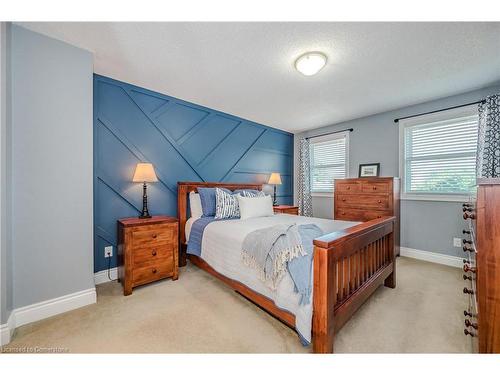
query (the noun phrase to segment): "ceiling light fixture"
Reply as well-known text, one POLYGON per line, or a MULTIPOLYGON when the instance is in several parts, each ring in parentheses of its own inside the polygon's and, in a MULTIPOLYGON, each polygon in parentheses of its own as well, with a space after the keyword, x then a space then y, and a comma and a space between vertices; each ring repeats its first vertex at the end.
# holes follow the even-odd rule
POLYGON ((311 76, 318 73, 322 68, 326 65, 327 59, 326 55, 320 52, 307 52, 296 59, 295 64, 295 68, 301 73, 307 76, 311 76))

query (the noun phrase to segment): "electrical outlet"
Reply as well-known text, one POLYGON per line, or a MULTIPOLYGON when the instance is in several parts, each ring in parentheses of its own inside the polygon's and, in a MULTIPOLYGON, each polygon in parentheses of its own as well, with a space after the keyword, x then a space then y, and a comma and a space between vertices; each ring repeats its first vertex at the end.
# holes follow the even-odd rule
POLYGON ((456 247, 462 247, 462 242, 461 238, 453 238, 453 246, 456 247))
POLYGON ((108 246, 104 248, 104 256, 105 258, 112 257, 113 255, 113 246, 108 246))

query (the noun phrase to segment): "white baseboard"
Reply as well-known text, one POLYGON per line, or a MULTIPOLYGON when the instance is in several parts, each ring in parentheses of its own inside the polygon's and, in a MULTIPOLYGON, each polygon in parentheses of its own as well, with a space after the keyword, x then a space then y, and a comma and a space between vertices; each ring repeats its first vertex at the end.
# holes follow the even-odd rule
POLYGON ((404 247, 400 247, 400 254, 401 256, 413 258, 434 263, 436 263, 454 267, 461 268, 463 267, 463 260, 459 257, 430 252, 428 251, 420 250, 404 247))
POLYGON ((0 347, 9 343, 12 337, 15 328, 14 315, 12 311, 9 317, 9 318, 5 324, 0 325, 0 347))
POLYGON ((89 289, 70 294, 30 305, 13 310, 7 323, 1 326, 1 344, 5 345, 9 343, 15 328, 56 315, 75 309, 91 304, 96 303, 96 292, 95 288, 89 289))
POLYGON ((95 285, 97 285, 115 280, 118 278, 118 271, 117 267, 110 269, 110 275, 111 281, 108 277, 108 271, 106 270, 101 271, 94 273, 94 277, 95 285))
POLYGON ((19 308, 14 310, 16 327, 40 320, 78 308, 91 304, 96 303, 96 292, 95 288, 85 290, 60 297, 19 308))

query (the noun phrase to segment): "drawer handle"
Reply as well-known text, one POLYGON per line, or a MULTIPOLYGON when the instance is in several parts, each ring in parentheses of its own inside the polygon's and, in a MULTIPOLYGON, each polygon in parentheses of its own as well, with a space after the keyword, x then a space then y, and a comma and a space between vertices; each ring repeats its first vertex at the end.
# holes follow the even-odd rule
POLYGON ((152 237, 154 239, 158 238, 157 237, 157 234, 153 234, 152 237))
POLYGON ((473 314, 466 310, 464 310, 464 313, 463 311, 465 317, 470 316, 468 317, 473 317, 473 314))
POLYGON ((345 198, 341 198, 343 199, 341 200, 345 202, 347 200, 345 198))
POLYGON ((463 267, 463 271, 465 272, 469 272, 476 273, 476 269, 475 267, 471 267, 467 264, 466 263, 463 267))
POLYGON ((470 219, 475 219, 475 214, 470 212, 465 212, 463 215, 463 217, 465 220, 470 219))
POLYGON ((152 272, 154 274, 158 273, 157 272, 157 269, 153 269, 152 272))
POLYGON ((462 206, 465 207, 470 207, 473 206, 469 203, 463 203, 462 206))
POLYGON ((341 215, 345 215, 345 212, 343 211, 342 210, 341 215))
POLYGON ((471 327, 477 330, 478 328, 478 324, 476 323, 471 322, 469 319, 465 319, 464 323, 466 327, 471 327))
POLYGON ((380 200, 378 200, 378 203, 382 203, 382 201, 380 200))
POLYGON ((156 250, 153 250, 152 252, 152 256, 156 256, 157 254, 156 250))
POLYGON ((472 281, 472 276, 463 275, 463 279, 466 280, 472 281))
POLYGON ((378 214, 377 218, 381 218, 383 216, 379 215, 378 214))
POLYGON ((462 241, 464 245, 467 244, 472 244, 472 241, 471 240, 463 239, 462 241))
POLYGON ((468 294, 472 295, 474 294, 473 290, 469 289, 465 287, 463 288, 463 292, 464 294, 468 294))
POLYGON ((469 234, 470 236, 471 232, 468 230, 463 230, 462 233, 465 234, 469 234))
POLYGON ((350 186, 347 186, 346 190, 350 190, 350 186))
POLYGON ((473 210, 472 208, 468 207, 463 207, 463 212, 472 212, 473 210))
POLYGON ((463 251, 465 252, 470 251, 468 252, 472 252, 475 250, 471 247, 466 245, 464 246, 463 247, 463 251))
POLYGON ((466 329, 464 329, 464 333, 466 336, 469 335, 472 337, 475 337, 475 334, 471 332, 466 329))

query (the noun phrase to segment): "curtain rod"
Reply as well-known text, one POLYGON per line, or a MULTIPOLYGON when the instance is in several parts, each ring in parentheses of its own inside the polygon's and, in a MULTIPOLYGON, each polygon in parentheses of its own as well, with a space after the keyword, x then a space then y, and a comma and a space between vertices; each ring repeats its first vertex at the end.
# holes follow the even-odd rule
POLYGON ((339 133, 347 131, 351 132, 355 129, 351 128, 348 128, 350 129, 346 129, 332 132, 326 133, 321 134, 308 137, 304 138, 307 139, 309 139, 319 137, 328 135, 332 134, 339 133))
POLYGON ((418 116, 430 114, 439 112, 447 110, 454 109, 467 106, 476 104, 483 103, 486 101, 484 100, 485 99, 473 102, 455 106, 450 107, 442 109, 436 110, 418 114, 413 115, 394 119, 394 122, 397 123, 401 120, 402 120, 418 116))

